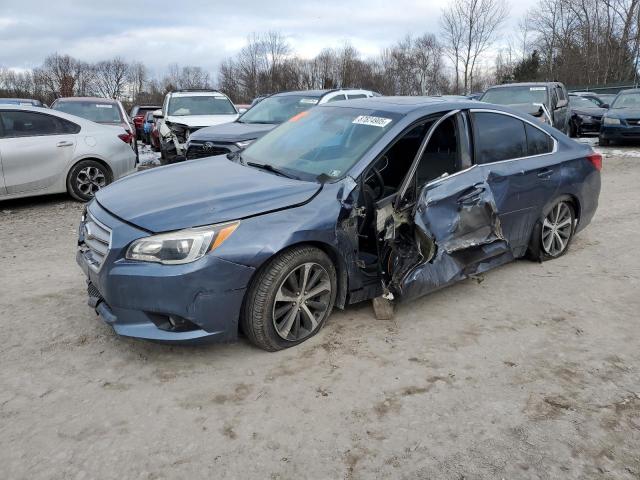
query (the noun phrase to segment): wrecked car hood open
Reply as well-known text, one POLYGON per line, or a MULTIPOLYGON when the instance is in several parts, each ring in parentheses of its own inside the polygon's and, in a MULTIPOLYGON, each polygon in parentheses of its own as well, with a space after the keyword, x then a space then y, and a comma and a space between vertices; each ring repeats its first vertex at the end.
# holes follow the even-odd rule
POLYGON ((235 163, 222 155, 154 169, 127 177, 98 192, 96 199, 102 207, 126 221, 152 232, 162 232, 235 220, 301 204, 311 199, 321 188, 320 184, 291 179, 235 163), (136 193, 140 200, 131 202, 132 191, 136 193))
POLYGON ((190 115, 180 116, 178 115, 166 116, 166 122, 184 125, 191 128, 199 128, 216 125, 235 121, 239 115, 226 115, 190 115))
POLYGON ((278 125, 272 124, 247 124, 239 122, 233 122, 200 129, 192 134, 189 139, 193 141, 233 142, 256 139, 261 137, 278 125))

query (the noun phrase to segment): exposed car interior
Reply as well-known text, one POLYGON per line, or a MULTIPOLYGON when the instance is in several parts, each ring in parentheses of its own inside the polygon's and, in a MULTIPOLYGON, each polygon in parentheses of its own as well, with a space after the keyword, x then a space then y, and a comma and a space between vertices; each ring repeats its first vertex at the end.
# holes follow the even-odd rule
MULTIPOLYGON (((376 211, 385 205, 391 205, 419 150, 421 144, 429 130, 437 119, 432 118, 413 127, 396 141, 365 174, 359 203, 361 214, 359 219, 360 249, 361 260, 365 263, 365 270, 372 271, 376 267, 380 256, 385 257, 385 254, 378 252, 378 244, 376 222, 376 211)), ((418 163, 416 173, 406 195, 407 200, 412 203, 423 186, 434 180, 454 173, 462 168, 462 156, 456 117, 452 116, 444 120, 434 131, 418 163)))

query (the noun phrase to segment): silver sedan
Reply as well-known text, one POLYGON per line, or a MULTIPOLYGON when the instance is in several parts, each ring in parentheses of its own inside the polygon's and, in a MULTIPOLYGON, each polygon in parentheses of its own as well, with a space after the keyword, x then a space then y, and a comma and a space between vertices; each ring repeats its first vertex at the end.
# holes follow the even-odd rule
POLYGON ((135 170, 136 161, 135 154, 127 142, 127 134, 121 127, 104 126, 82 118, 45 108, 7 105, 0 105, 0 200, 46 194, 67 192, 77 200, 84 201, 91 200, 99 189, 135 170))

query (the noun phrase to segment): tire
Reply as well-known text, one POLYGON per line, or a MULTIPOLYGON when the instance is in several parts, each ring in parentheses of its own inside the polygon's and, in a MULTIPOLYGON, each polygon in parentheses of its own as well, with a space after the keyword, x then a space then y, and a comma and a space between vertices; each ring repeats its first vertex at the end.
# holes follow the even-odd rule
POLYGON ((577 127, 574 122, 571 122, 569 126, 569 130, 568 134, 571 138, 575 138, 579 137, 579 133, 577 127))
POLYGON ((82 160, 72 167, 67 178, 67 191, 73 198, 79 201, 84 202, 92 200, 99 189, 103 188, 112 182, 112 174, 109 168, 100 162, 93 160, 82 160))
POLYGON ((608 146, 610 145, 610 141, 606 139, 602 138, 604 137, 599 137, 599 145, 602 146, 608 146))
POLYGON ((575 231, 575 210, 573 204, 566 199, 562 199, 555 202, 542 219, 537 221, 532 233, 528 251, 530 258, 541 262, 558 258, 565 254, 568 250, 575 231))
POLYGON ((326 254, 317 248, 309 246, 300 246, 292 248, 277 255, 265 265, 254 279, 246 295, 240 322, 242 330, 253 344, 267 351, 277 351, 297 345, 315 335, 322 327, 330 314, 335 302, 337 287, 337 278, 334 264, 326 254), (310 291, 300 287, 304 282, 305 271, 310 291))

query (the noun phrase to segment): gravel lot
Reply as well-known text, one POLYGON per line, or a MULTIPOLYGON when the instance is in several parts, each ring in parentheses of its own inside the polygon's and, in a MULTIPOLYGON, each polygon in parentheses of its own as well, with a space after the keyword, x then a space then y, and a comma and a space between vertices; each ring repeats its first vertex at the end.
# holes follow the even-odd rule
POLYGON ((335 313, 321 333, 300 347, 269 355, 243 341, 232 345, 172 347, 117 337, 87 306, 84 277, 74 261, 76 232, 81 206, 61 196, 0 203, 0 318, 2 329, 0 356, 0 477, 4 479, 161 478, 325 479, 394 478, 640 479, 640 258, 637 246, 640 233, 640 151, 619 146, 605 151, 601 206, 592 224, 576 238, 568 255, 543 265, 521 260, 485 274, 483 281, 469 280, 400 308, 393 321, 376 321, 369 304, 335 313))

